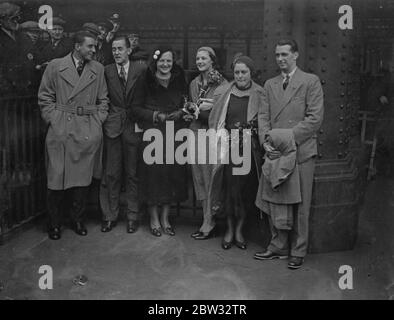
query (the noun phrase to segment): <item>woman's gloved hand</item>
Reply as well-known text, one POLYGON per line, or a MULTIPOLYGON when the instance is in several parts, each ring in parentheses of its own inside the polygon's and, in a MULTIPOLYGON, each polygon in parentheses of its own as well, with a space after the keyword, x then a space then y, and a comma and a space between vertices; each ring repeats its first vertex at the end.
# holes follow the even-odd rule
POLYGON ((185 112, 181 110, 177 110, 177 111, 172 112, 167 115, 167 119, 165 120, 171 120, 176 121, 183 117, 183 116, 185 113, 185 112))

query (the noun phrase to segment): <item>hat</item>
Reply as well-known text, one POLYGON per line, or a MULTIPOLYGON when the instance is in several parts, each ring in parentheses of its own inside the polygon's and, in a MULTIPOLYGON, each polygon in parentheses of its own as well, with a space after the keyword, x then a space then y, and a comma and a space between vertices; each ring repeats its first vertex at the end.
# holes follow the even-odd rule
POLYGON ((21 29, 25 31, 41 31, 40 27, 39 26, 38 22, 34 21, 27 21, 20 24, 20 29, 21 29))
POLYGON ((113 25, 108 21, 99 21, 101 22, 97 22, 96 25, 99 26, 106 28, 107 30, 111 30, 113 29, 113 25))
POLYGON ((10 17, 15 16, 20 14, 20 8, 19 6, 12 3, 6 2, 2 2, 4 3, 0 3, 0 17, 10 17))
POLYGON ((197 51, 197 52, 201 51, 205 51, 209 53, 213 56, 216 57, 216 53, 215 52, 211 47, 206 46, 204 47, 200 47, 197 51))
POLYGON ((139 34, 137 33, 131 33, 126 36, 129 38, 140 38, 139 34))
POLYGON ((233 69, 237 63, 241 63, 245 64, 250 70, 252 74, 255 70, 255 66, 254 62, 250 57, 243 55, 235 58, 233 62, 233 69))
POLYGON ((83 29, 92 33, 97 36, 98 35, 102 34, 101 33, 98 27, 95 23, 87 22, 89 23, 84 23, 82 27, 82 29, 83 29))
POLYGON ((57 25, 61 26, 65 25, 66 21, 59 17, 54 17, 52 20, 52 25, 57 25))

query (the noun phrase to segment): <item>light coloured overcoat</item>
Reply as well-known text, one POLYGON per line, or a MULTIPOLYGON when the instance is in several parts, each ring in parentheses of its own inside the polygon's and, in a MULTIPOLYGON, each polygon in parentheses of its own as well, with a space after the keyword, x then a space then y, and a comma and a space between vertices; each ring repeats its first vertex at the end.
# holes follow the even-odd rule
POLYGON ((101 173, 102 141, 103 137, 102 130, 102 124, 108 115, 108 105, 107 88, 104 76, 104 67, 96 61, 87 62, 80 77, 70 54, 62 58, 52 60, 48 65, 44 73, 38 94, 38 100, 42 117, 49 126, 46 137, 47 173, 47 188, 53 190, 63 190, 73 187, 89 186, 93 176, 100 177, 101 173))

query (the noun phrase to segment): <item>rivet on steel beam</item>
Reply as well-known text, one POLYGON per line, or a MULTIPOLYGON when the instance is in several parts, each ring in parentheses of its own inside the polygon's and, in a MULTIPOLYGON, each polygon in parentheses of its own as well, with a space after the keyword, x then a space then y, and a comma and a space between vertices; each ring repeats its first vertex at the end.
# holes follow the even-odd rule
POLYGON ((326 81, 325 80, 321 80, 321 84, 324 85, 325 85, 326 81))
POLYGON ((324 133, 323 129, 321 129, 319 130, 320 134, 323 134, 324 133))
POLYGON ((344 117, 339 117, 339 120, 342 121, 344 120, 344 117))
POLYGON ((324 68, 321 68, 321 70, 323 73, 326 72, 326 68, 322 67, 324 68))
POLYGON ((345 81, 341 81, 341 83, 340 81, 341 85, 345 85, 345 81))
POLYGON ((323 42, 322 47, 326 48, 328 46, 326 45, 328 44, 324 43, 323 42))
POLYGON ((339 131, 341 133, 343 133, 343 128, 340 128, 339 131))
POLYGON ((345 95, 345 93, 343 92, 339 95, 342 97, 346 96, 345 95))
POLYGON ((342 145, 343 143, 343 141, 341 140, 339 140, 339 144, 342 145))
POLYGON ((322 141, 319 141, 319 144, 320 146, 324 144, 323 143, 322 141))
POLYGON ((320 152, 318 156, 320 158, 322 158, 323 156, 320 152))

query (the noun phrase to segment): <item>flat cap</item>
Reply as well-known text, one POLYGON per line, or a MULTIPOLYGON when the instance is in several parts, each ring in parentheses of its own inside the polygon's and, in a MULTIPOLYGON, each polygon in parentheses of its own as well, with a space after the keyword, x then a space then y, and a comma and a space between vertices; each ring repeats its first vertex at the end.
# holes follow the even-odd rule
POLYGON ((90 32, 97 36, 98 35, 101 33, 99 27, 94 23, 88 22, 83 24, 82 29, 90 32))
POLYGON ((0 17, 10 17, 21 14, 20 13, 20 8, 19 6, 12 3, 6 2, 2 2, 4 3, 0 3, 0 17))
POLYGON ((62 26, 66 24, 65 20, 61 19, 63 18, 58 17, 54 17, 52 21, 53 26, 54 25, 58 25, 62 26))
POLYGON ((28 21, 21 23, 20 26, 21 29, 26 31, 30 30, 33 31, 41 31, 40 27, 39 26, 38 22, 34 21, 28 21))

